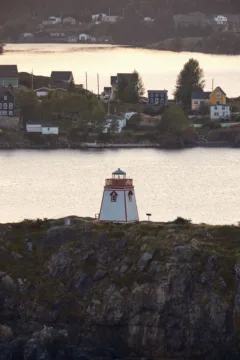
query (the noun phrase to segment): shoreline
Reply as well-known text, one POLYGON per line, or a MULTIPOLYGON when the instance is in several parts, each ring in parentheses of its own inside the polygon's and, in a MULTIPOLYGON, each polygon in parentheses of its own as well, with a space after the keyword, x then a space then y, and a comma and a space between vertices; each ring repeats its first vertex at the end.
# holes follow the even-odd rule
MULTIPOLYGON (((227 52, 201 51, 192 48, 191 50, 183 48, 183 49, 178 50, 170 49, 165 48, 164 46, 161 48, 154 47, 153 44, 135 44, 137 45, 129 44, 107 43, 98 42, 94 43, 88 42, 80 42, 74 43, 76 42, 60 41, 33 41, 35 42, 27 41, 20 41, 18 42, 4 42, 4 46, 11 45, 36 45, 40 44, 53 45, 59 45, 61 44, 66 45, 68 44, 72 46, 75 45, 95 45, 101 47, 117 47, 133 49, 140 49, 152 51, 157 51, 177 53, 182 53, 186 52, 204 54, 208 55, 231 56, 238 56, 240 55, 240 51, 236 53, 232 52, 232 53, 227 52)), ((3 53, 1 54, 0 55, 4 55, 5 52, 8 52, 8 50, 3 50, 3 53)), ((165 41, 168 40, 167 38, 165 41)))
POLYGON ((3 150, 65 150, 69 149, 74 150, 84 150, 95 149, 99 150, 110 149, 147 149, 172 150, 181 150, 195 148, 237 148, 227 142, 221 141, 223 142, 212 142, 202 143, 195 146, 181 147, 173 147, 169 148, 169 147, 164 148, 164 147, 158 144, 94 144, 96 143, 90 144, 72 144, 64 146, 40 145, 32 145, 26 146, 19 144, 5 144, 2 146, 0 146, 0 151, 3 150))

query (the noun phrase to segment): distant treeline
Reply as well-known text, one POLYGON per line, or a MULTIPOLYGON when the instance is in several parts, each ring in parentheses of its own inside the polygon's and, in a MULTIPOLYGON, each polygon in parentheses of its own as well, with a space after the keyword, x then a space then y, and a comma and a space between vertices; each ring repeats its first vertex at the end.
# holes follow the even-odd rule
POLYGON ((240 0, 200 0, 148 0, 144 1, 140 0, 123 0, 119 1, 105 0, 43 0, 39 1, 25 0, 8 0, 1 3, 0 24, 10 20, 14 20, 27 14, 33 15, 40 19, 53 15, 74 16, 80 19, 101 12, 110 13, 113 15, 124 15, 126 17, 133 17, 138 15, 158 17, 162 17, 164 12, 169 12, 172 14, 181 14, 191 12, 200 11, 207 14, 236 13, 240 12, 240 0))

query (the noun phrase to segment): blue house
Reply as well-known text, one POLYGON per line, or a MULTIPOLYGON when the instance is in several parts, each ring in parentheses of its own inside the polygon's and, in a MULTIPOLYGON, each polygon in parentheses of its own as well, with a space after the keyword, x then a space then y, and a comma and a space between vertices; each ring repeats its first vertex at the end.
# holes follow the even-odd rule
POLYGON ((168 91, 166 90, 148 90, 148 104, 151 105, 166 105, 168 102, 168 91))

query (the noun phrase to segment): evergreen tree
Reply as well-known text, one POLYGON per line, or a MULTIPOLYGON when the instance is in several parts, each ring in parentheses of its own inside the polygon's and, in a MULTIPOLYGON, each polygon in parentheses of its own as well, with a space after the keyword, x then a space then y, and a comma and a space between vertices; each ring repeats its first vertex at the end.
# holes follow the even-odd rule
POLYGON ((134 70, 130 77, 123 74, 119 77, 118 88, 118 96, 119 100, 126 102, 133 103, 138 103, 138 102, 140 98, 144 93, 144 87, 142 79, 138 72, 134 70))
POLYGON ((192 92, 199 91, 203 90, 205 83, 204 78, 203 80, 204 75, 203 71, 200 67, 198 60, 191 58, 184 66, 177 78, 176 88, 174 92, 175 101, 176 100, 182 104, 184 108, 191 108, 191 100, 192 92))

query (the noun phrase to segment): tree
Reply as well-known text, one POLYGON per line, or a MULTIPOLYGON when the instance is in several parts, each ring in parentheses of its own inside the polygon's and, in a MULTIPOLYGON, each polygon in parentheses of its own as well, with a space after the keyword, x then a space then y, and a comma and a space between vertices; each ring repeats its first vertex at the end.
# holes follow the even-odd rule
POLYGON ((138 103, 139 99, 143 95, 145 90, 144 87, 142 79, 138 72, 135 69, 132 74, 123 74, 119 75, 118 82, 118 96, 119 100, 126 102, 134 103, 138 103))
POLYGON ((192 92, 197 91, 202 91, 204 87, 205 83, 204 78, 203 80, 204 75, 203 71, 200 67, 198 60, 191 58, 184 66, 177 78, 176 88, 174 92, 174 98, 179 102, 181 102, 184 108, 191 108, 191 100, 192 92))
POLYGON ((165 111, 162 116, 162 118, 160 124, 158 125, 158 129, 163 132, 170 132, 179 134, 187 128, 189 127, 189 121, 185 113, 181 108, 176 105, 173 105, 168 108, 165 111))
POLYGON ((37 97, 35 93, 35 92, 28 90, 21 90, 23 91, 18 91, 16 95, 16 104, 17 106, 20 110, 20 116, 24 124, 26 121, 34 119, 39 118, 39 114, 38 107, 39 105, 37 97))
POLYGON ((72 79, 69 84, 67 90, 69 92, 75 92, 76 89, 75 84, 73 79, 72 79))

